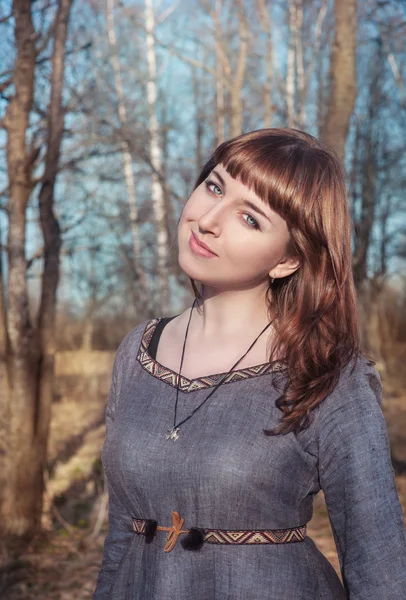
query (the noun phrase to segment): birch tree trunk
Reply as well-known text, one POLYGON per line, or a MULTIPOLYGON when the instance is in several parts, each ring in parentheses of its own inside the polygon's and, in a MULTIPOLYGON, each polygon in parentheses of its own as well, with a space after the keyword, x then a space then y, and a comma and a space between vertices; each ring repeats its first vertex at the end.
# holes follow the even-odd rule
MULTIPOLYGON (((223 63, 221 55, 221 29, 217 26, 215 30, 216 68, 217 77, 216 80, 216 144, 217 146, 223 142, 225 138, 225 107, 224 88, 223 63)), ((220 24, 222 5, 222 0, 216 0, 216 16, 218 24, 220 24)), ((199 168, 201 168, 201 161, 199 168)))
MULTIPOLYGON (((194 66, 207 71, 216 80, 216 106, 217 110, 215 135, 218 143, 223 140, 227 122, 227 131, 230 130, 232 138, 242 133, 243 121, 243 99, 242 94, 245 78, 248 50, 249 31, 247 17, 242 0, 236 0, 238 20, 239 39, 238 54, 233 69, 228 56, 231 52, 228 42, 228 38, 223 30, 221 18, 222 2, 217 0, 214 10, 208 0, 199 0, 212 19, 215 27, 215 50, 216 64, 214 69, 205 63, 194 58, 183 56, 182 58, 194 66), (225 90, 227 95, 225 99, 225 90)), ((229 20, 234 18, 234 12, 229 10, 229 20)))
POLYGON ((126 186, 129 207, 130 223, 133 251, 133 267, 136 281, 137 291, 135 298, 136 305, 135 309, 137 315, 145 315, 147 310, 148 296, 145 274, 141 266, 141 245, 140 238, 138 212, 136 200, 136 189, 130 145, 127 134, 128 128, 128 121, 122 82, 121 72, 115 31, 114 16, 115 0, 107 0, 107 28, 108 38, 111 54, 111 62, 114 74, 114 81, 118 104, 118 112, 121 128, 121 145, 123 156, 123 169, 126 186))
POLYGON ((231 136, 234 137, 242 134, 243 111, 242 92, 245 76, 248 48, 248 26, 247 19, 242 1, 238 0, 239 40, 240 42, 237 63, 232 83, 231 94, 231 114, 230 118, 231 124, 231 136))
POLYGON ((15 0, 13 4, 15 31, 16 58, 14 73, 14 94, 8 104, 5 120, 7 139, 7 166, 9 182, 8 277, 7 317, 3 312, 1 322, 8 322, 5 337, 6 351, 3 364, 6 370, 7 385, 1 390, 2 417, 6 414, 9 421, 0 423, 2 441, 7 439, 7 452, 0 456, 1 487, 0 492, 0 530, 4 538, 29 537, 40 527, 41 521, 50 415, 53 393, 55 340, 54 336, 56 293, 59 279, 60 229, 54 214, 54 190, 64 124, 64 111, 62 107, 62 95, 66 36, 72 0, 60 0, 55 20, 48 119, 48 130, 45 166, 39 197, 39 214, 44 243, 44 262, 40 305, 36 324, 31 323, 26 275, 27 263, 25 255, 26 233, 26 211, 29 198, 34 185, 32 175, 34 160, 30 157, 26 140, 33 100, 36 59, 35 32, 33 25, 30 0, 15 0))
POLYGON ((288 5, 288 23, 289 35, 287 57, 286 95, 287 121, 288 127, 296 127, 296 122, 297 118, 296 113, 296 39, 297 35, 296 24, 296 7, 295 0, 289 0, 288 5))
POLYGON ((350 118, 355 104, 357 84, 356 79, 355 51, 356 47, 357 12, 357 0, 335 0, 334 8, 335 24, 335 34, 332 54, 330 74, 330 88, 327 111, 321 130, 321 136, 324 141, 335 149, 342 161, 345 155, 345 147, 350 118))
POLYGON ((152 0, 145 0, 146 55, 148 71, 147 98, 149 114, 150 160, 152 167, 152 176, 151 193, 157 240, 157 261, 158 295, 156 302, 156 309, 161 316, 169 313, 169 247, 168 233, 166 223, 164 193, 159 176, 161 172, 161 154, 158 125, 157 112, 156 60, 155 45, 155 23, 152 0))
POLYGON ((295 48, 296 58, 297 80, 297 100, 298 104, 297 121, 297 127, 304 130, 306 123, 305 107, 306 91, 306 84, 304 68, 303 37, 303 9, 302 0, 295 0, 296 4, 296 31, 295 48))

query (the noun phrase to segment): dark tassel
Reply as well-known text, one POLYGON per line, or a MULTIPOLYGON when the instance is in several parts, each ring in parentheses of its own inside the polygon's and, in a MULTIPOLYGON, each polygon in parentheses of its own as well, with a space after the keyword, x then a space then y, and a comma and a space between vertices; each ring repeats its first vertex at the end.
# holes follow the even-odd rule
POLYGON ((195 528, 190 528, 189 533, 184 536, 182 536, 181 543, 184 549, 191 550, 200 550, 203 545, 204 541, 204 533, 205 533, 203 529, 195 528))
POLYGON ((157 520, 147 519, 146 522, 145 527, 144 534, 146 538, 146 543, 150 543, 153 541, 157 528, 157 520))

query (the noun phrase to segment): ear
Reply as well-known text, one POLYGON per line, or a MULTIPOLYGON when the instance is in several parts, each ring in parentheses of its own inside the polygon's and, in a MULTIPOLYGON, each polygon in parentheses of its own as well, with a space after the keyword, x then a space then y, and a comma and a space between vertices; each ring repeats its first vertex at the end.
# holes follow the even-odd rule
POLYGON ((293 257, 288 257, 283 259, 276 265, 272 269, 269 274, 273 279, 282 278, 286 277, 290 275, 297 270, 300 266, 300 261, 298 257, 291 256, 293 257))

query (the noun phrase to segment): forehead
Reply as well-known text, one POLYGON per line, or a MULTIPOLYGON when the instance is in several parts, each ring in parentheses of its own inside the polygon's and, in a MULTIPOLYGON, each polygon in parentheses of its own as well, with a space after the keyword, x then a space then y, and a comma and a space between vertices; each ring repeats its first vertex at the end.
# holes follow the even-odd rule
POLYGON ((257 198, 259 201, 263 202, 263 200, 256 194, 254 190, 243 183, 240 179, 232 177, 227 171, 223 164, 219 163, 212 169, 211 173, 217 175, 223 180, 225 184, 232 185, 234 189, 240 188, 244 193, 248 197, 249 196, 257 198))
POLYGON ((227 171, 223 164, 218 163, 210 173, 214 175, 218 175, 220 181, 233 190, 233 193, 239 194, 239 199, 246 199, 259 204, 268 208, 268 214, 275 214, 268 202, 256 194, 254 190, 243 183, 240 179, 232 177, 227 171))

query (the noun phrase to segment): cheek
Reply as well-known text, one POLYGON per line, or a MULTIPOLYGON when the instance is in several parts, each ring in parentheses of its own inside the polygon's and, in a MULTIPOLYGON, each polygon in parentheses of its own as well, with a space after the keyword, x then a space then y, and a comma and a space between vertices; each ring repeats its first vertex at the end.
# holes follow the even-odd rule
POLYGON ((198 205, 194 192, 189 198, 185 204, 182 211, 180 219, 179 224, 182 224, 195 218, 196 218, 197 208, 198 205))
POLYGON ((205 200, 200 191, 196 189, 189 198, 184 206, 179 220, 178 233, 180 235, 189 233, 192 227, 196 230, 198 222, 205 210, 205 200))
POLYGON ((195 215, 196 211, 189 199, 184 206, 178 223, 177 230, 178 247, 183 249, 184 245, 188 243, 191 232, 191 230, 196 229, 195 225, 197 220, 195 215))
POLYGON ((251 236, 249 241, 245 241, 240 238, 237 242, 232 244, 230 251, 232 255, 233 261, 241 265, 246 265, 255 270, 268 270, 269 266, 280 260, 283 254, 285 246, 284 242, 279 238, 271 236, 261 237, 265 234, 258 233, 258 239, 251 236))
POLYGON ((177 230, 178 238, 179 240, 184 238, 190 231, 192 227, 191 223, 192 223, 193 219, 187 206, 185 206, 180 217, 178 226, 177 230))

